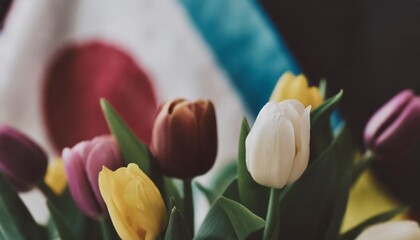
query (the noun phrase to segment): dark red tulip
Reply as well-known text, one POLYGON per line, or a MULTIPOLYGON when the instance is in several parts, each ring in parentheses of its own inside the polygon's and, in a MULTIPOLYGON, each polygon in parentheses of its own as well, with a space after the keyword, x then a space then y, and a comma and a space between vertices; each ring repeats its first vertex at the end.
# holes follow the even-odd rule
POLYGON ((158 162, 161 169, 166 175, 183 179, 190 178, 206 173, 214 164, 217 152, 217 131, 215 111, 213 104, 207 100, 200 100, 193 102, 182 99, 174 99, 176 100, 166 102, 162 107, 155 121, 152 133, 152 137, 151 150, 158 162))
POLYGON ((4 126, 0 126, 0 170, 8 179, 17 191, 23 192, 32 189, 37 183, 43 179, 47 169, 48 159, 44 151, 33 141, 22 133, 10 127, 4 126))

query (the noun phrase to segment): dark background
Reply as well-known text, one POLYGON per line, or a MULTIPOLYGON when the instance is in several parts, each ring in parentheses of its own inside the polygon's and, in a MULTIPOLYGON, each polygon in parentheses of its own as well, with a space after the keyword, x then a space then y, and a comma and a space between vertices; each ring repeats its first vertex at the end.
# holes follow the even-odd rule
MULTIPOLYGON (((283 37, 305 72, 315 84, 320 78, 326 78, 329 86, 330 94, 334 93, 343 87, 345 95, 340 109, 357 142, 362 146, 362 134, 364 126, 371 115, 385 102, 402 89, 413 88, 420 94, 420 0, 283 0, 279 1, 267 0, 261 0, 262 6, 269 16, 283 37)), ((409 155, 389 162, 374 162, 373 168, 376 176, 398 198, 411 205, 415 208, 412 214, 420 213, 420 144, 409 155)), ((420 219, 420 214, 415 218, 420 219)))
POLYGON ((328 80, 330 93, 334 93, 343 87, 344 91, 344 99, 341 105, 343 114, 359 141, 361 140, 361 133, 367 120, 372 113, 387 100, 401 90, 407 88, 413 88, 420 93, 420 0, 285 0, 279 1, 261 0, 263 7, 283 37, 306 74, 315 84, 321 77, 328 80))

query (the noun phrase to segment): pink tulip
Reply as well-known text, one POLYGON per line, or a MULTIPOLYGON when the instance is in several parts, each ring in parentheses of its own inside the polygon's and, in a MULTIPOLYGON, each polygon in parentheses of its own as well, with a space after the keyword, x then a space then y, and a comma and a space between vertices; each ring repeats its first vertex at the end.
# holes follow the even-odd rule
POLYGON ((80 142, 72 148, 66 148, 63 150, 62 157, 65 163, 65 167, 68 178, 69 186, 72 195, 79 208, 88 216, 93 218, 97 218, 103 215, 108 211, 99 190, 98 179, 99 173, 104 165, 109 169, 114 170, 123 166, 123 162, 120 156, 120 153, 114 138, 109 136, 101 136, 93 139, 94 140, 80 142))

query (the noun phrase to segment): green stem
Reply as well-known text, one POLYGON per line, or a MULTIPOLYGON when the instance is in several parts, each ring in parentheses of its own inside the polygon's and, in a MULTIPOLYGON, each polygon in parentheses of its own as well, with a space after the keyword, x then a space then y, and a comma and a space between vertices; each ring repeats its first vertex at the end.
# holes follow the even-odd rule
POLYGON ((183 181, 184 201, 184 210, 185 218, 187 225, 190 229, 190 231, 194 236, 194 209, 192 191, 191 179, 184 179, 183 181))
POLYGON ((281 193, 281 189, 271 188, 269 203, 266 219, 266 224, 264 229, 263 238, 265 240, 270 240, 273 233, 273 231, 277 223, 279 201, 279 198, 281 193))
POLYGON ((363 155, 359 162, 358 161, 353 169, 352 180, 353 184, 363 172, 369 167, 371 163, 374 159, 374 155, 372 151, 368 150, 363 154, 363 155))
POLYGON ((107 223, 108 219, 104 217, 103 217, 99 219, 101 229, 102 237, 103 240, 112 240, 112 235, 109 228, 109 224, 107 223))

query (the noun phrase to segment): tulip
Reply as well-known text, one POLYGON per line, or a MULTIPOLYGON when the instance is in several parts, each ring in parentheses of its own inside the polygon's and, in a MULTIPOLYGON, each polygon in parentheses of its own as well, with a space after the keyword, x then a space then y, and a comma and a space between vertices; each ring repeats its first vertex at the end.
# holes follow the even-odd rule
POLYGON ((48 165, 47 171, 44 180, 45 184, 57 195, 60 195, 64 190, 67 185, 67 178, 64 166, 64 162, 59 158, 54 158, 48 165))
POLYGON ((99 190, 98 181, 98 176, 103 166, 105 166, 113 170, 123 166, 123 162, 120 156, 120 153, 114 138, 109 136, 99 136, 90 141, 84 141, 79 143, 72 148, 66 148, 63 150, 62 157, 64 161, 65 168, 68 178, 70 191, 76 203, 83 213, 92 218, 98 218, 102 216, 107 212, 106 207, 99 190))
POLYGON ((0 171, 4 174, 15 189, 21 192, 27 191, 33 188, 37 183, 43 179, 47 168, 48 160, 44 151, 34 142, 26 136, 13 128, 5 126, 0 126, 0 171))
POLYGON ((407 221, 388 222, 374 225, 368 228, 361 233, 355 240, 416 240, 420 239, 420 230, 419 226, 417 222, 411 221, 405 220, 407 221))
POLYGON ((162 107, 155 121, 152 133, 151 151, 156 158, 161 169, 166 175, 183 179, 190 178, 206 173, 213 165, 215 161, 217 150, 217 132, 215 112, 213 104, 209 101, 201 100, 195 102, 191 102, 184 99, 174 99, 176 100, 166 102, 162 107))
POLYGON ((270 98, 270 101, 280 102, 287 99, 295 99, 301 102, 305 106, 311 105, 313 109, 317 108, 323 101, 323 97, 322 97, 318 87, 309 87, 307 78, 302 74, 296 76, 289 72, 285 72, 278 81, 270 98))
POLYGON ((420 138, 420 97, 414 95, 414 93, 410 90, 404 90, 395 96, 379 109, 372 117, 366 126, 364 133, 364 138, 366 146, 373 151, 376 158, 382 158, 391 159, 409 152, 418 141, 420 138))
POLYGON ((303 173, 308 165, 309 155, 310 131, 310 112, 311 106, 305 107, 299 101, 290 99, 279 103, 273 102, 267 103, 262 109, 258 115, 254 125, 246 139, 246 162, 247 168, 254 180, 258 183, 262 185, 278 189, 297 180, 303 173))
POLYGON ((105 167, 99 174, 99 183, 100 191, 107 206, 113 224, 120 238, 125 240, 134 239, 156 240, 160 233, 165 229, 167 222, 166 208, 161 195, 158 189, 155 185, 139 167, 135 164, 130 164, 126 167, 120 168, 114 172, 105 167))

